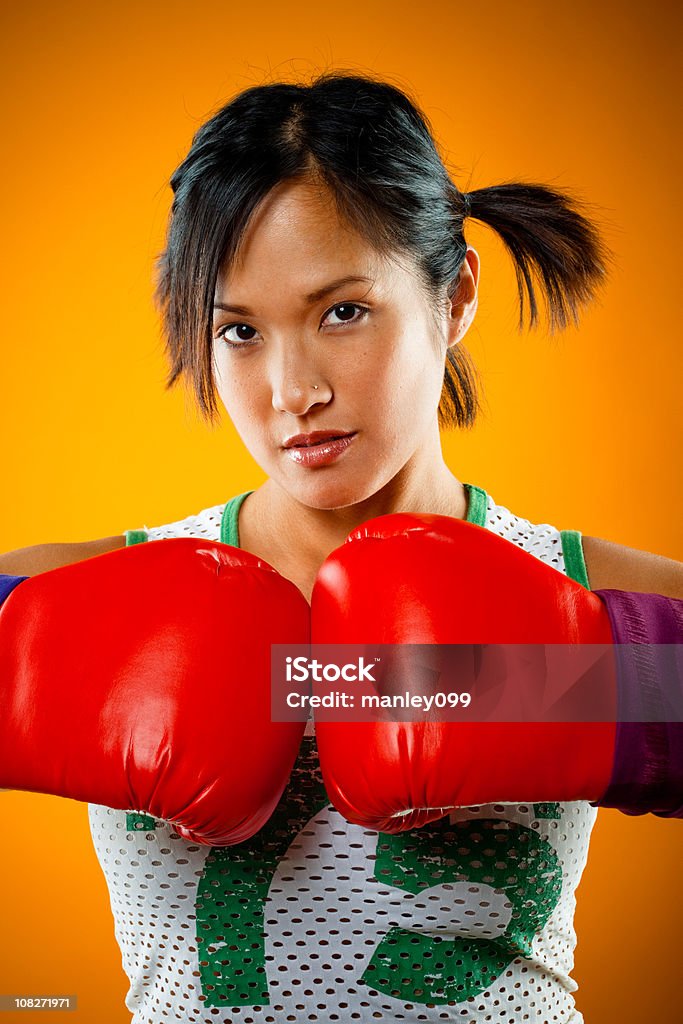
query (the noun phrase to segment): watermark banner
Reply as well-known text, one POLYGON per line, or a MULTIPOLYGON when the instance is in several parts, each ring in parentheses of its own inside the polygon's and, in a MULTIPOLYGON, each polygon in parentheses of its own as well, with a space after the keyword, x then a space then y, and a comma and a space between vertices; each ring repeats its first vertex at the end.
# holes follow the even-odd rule
POLYGON ((638 721, 683 722, 683 644, 321 644, 299 645, 273 644, 271 650, 272 688, 272 716, 274 721, 304 720, 312 716, 321 721, 580 722, 638 721))

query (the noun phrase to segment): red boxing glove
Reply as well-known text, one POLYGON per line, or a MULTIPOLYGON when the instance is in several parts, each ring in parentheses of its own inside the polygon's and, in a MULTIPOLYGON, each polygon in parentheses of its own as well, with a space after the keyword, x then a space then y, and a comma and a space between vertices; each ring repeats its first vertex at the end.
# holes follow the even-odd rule
POLYGON ((213 845, 229 845, 247 840, 265 824, 281 796, 297 754, 304 727, 303 723, 272 723, 270 705, 270 644, 309 641, 309 607, 298 589, 265 562, 244 551, 220 543, 175 538, 116 551, 27 579, 14 589, 0 609, 0 783, 1 787, 53 794, 121 809, 142 811, 170 822, 186 840, 213 845))
MULTIPOLYGON (((376 518, 360 526, 322 563, 312 595, 312 644, 612 644, 608 614, 598 596, 486 528, 448 517, 399 513, 376 518)), ((611 651, 607 651, 608 666, 600 672, 595 701, 606 721, 570 722, 506 722, 410 721, 317 721, 316 732, 323 777, 332 802, 348 821, 381 831, 398 832, 440 818, 455 807, 493 802, 597 800, 609 786, 615 746, 616 680, 611 651)))

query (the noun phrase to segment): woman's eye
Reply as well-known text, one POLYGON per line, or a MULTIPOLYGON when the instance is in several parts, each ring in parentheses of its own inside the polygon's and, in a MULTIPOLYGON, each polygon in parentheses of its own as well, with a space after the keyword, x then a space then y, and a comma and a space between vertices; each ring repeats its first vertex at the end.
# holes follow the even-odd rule
MULTIPOLYGON (((215 338, 223 341, 229 346, 235 348, 246 347, 252 344, 257 333, 255 329, 246 323, 233 323, 224 325, 215 332, 215 338)), ((355 303, 346 303, 338 303, 330 309, 323 319, 323 324, 327 322, 333 313, 337 320, 331 322, 331 326, 340 326, 344 324, 357 323, 367 315, 370 310, 355 303)))
POLYGON ((255 329, 246 324, 235 323, 222 326, 216 333, 216 338, 223 340, 229 345, 236 347, 243 347, 253 341, 253 336, 245 336, 245 332, 252 332, 252 335, 256 334, 255 329), (232 331, 235 332, 230 338, 227 333, 232 331))
MULTIPOLYGON (((368 309, 355 303, 341 303, 334 306, 326 315, 323 322, 324 322, 334 313, 338 319, 337 323, 357 323, 367 315, 368 309), (360 315, 353 316, 355 311, 360 315)), ((337 326, 333 321, 332 326, 337 326)))

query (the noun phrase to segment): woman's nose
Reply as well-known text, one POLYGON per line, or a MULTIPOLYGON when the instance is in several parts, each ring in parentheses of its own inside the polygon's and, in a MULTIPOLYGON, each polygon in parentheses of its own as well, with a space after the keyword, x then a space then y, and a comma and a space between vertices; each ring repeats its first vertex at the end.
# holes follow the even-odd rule
POLYGON ((308 360, 296 360, 296 364, 291 358, 283 361, 279 367, 273 367, 272 384, 272 405, 275 410, 299 416, 305 415, 313 406, 327 403, 331 396, 331 389, 325 374, 318 369, 314 361, 308 360))

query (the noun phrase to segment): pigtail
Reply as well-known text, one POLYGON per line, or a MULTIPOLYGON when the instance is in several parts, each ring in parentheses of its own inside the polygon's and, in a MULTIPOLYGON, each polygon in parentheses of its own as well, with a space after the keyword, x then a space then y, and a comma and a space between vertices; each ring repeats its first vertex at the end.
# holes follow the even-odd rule
POLYGON ((486 224, 499 234, 514 262, 520 306, 519 329, 524 328, 525 308, 528 303, 528 327, 534 327, 539 319, 535 285, 541 287, 545 300, 550 331, 562 330, 571 323, 577 326, 580 309, 592 300, 606 277, 612 256, 592 222, 581 211, 584 204, 571 196, 542 185, 527 183, 507 183, 475 190, 461 195, 461 216, 470 216, 486 224))

